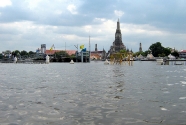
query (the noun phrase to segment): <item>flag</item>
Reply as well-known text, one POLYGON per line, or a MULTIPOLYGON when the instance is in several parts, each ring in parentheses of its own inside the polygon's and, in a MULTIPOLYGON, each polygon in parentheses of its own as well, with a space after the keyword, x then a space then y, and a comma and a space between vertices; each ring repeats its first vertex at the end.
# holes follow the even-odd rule
POLYGON ((36 53, 39 53, 39 47, 36 51, 36 53))
POLYGON ((81 50, 84 52, 86 52, 86 48, 85 48, 81 50))
POLYGON ((82 45, 81 44, 80 49, 83 49, 84 47, 84 45, 82 45))

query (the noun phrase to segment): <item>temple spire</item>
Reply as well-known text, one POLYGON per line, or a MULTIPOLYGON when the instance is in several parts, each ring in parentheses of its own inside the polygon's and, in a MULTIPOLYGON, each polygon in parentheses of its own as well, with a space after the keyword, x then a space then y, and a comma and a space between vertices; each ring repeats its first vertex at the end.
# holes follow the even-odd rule
POLYGON ((118 19, 117 26, 117 30, 120 30, 120 26, 119 17, 118 19))

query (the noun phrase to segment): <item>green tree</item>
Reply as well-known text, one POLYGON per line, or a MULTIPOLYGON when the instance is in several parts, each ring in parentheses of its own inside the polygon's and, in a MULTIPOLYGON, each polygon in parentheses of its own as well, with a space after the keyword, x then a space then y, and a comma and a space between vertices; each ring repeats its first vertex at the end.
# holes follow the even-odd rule
POLYGON ((126 50, 120 50, 120 53, 126 53, 126 50))
POLYGON ((157 43, 152 44, 149 48, 151 51, 154 57, 158 57, 159 56, 162 54, 163 54, 164 48, 161 44, 160 42, 155 42, 157 43))
POLYGON ((175 51, 170 54, 176 57, 176 58, 179 57, 179 53, 176 51, 175 51))
POLYGON ((29 55, 36 54, 35 52, 31 51, 28 52, 29 55))
POLYGON ((141 52, 137 52, 133 53, 133 57, 139 56, 141 54, 143 56, 147 56, 149 52, 150 54, 150 51, 149 50, 144 52, 143 51, 141 52))
POLYGON ((65 51, 61 51, 59 52, 55 52, 55 54, 54 54, 56 58, 61 59, 59 58, 66 57, 70 57, 68 53, 65 51))
POLYGON ((19 50, 15 50, 14 52, 16 56, 20 54, 20 51, 19 50))
POLYGON ((77 57, 75 56, 77 55, 74 54, 70 55, 70 57, 71 59, 77 57))
POLYGON ((142 56, 147 56, 151 51, 150 50, 146 50, 146 51, 142 53, 142 56))
POLYGON ((163 49, 163 53, 166 57, 167 56, 171 53, 171 49, 168 47, 163 49))
POLYGON ((27 56, 28 54, 28 52, 24 50, 20 52, 20 55, 23 56, 27 56))
POLYGON ((2 60, 3 56, 0 52, 0 60, 1 58, 2 60))

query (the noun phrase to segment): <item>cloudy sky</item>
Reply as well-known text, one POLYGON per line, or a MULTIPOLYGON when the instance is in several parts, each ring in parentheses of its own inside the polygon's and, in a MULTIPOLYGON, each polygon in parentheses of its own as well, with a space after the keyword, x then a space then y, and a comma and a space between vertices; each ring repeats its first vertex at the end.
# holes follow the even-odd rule
POLYGON ((186 49, 186 0, 0 0, 0 52, 7 50, 12 50, 10 51, 19 50, 34 51, 42 45, 40 44, 46 44, 48 50, 54 43, 56 49, 64 50, 65 48, 69 50, 76 50, 75 45, 81 46, 83 43, 88 50, 89 43, 89 34, 90 36, 91 50, 95 50, 95 44, 97 44, 99 50, 103 50, 103 47, 107 52, 114 41, 117 22, 118 18, 119 18, 121 26, 122 38, 124 44, 128 49, 132 49, 136 53, 139 49, 139 44, 141 41, 143 51, 147 50, 152 43, 161 42, 164 47, 176 48, 177 50, 186 49))

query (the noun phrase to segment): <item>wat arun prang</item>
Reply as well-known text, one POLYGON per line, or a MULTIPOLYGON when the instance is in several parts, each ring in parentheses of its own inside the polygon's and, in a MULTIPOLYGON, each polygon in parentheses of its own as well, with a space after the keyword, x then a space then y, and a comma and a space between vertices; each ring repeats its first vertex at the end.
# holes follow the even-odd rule
POLYGON ((122 40, 122 36, 120 28, 120 23, 118 18, 116 33, 115 34, 115 42, 114 40, 112 47, 111 45, 110 49, 108 53, 112 54, 115 53, 120 52, 120 50, 126 50, 126 46, 123 44, 122 40))

